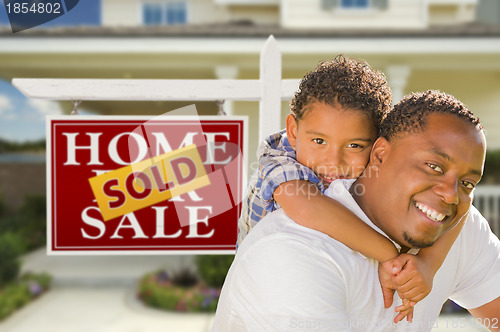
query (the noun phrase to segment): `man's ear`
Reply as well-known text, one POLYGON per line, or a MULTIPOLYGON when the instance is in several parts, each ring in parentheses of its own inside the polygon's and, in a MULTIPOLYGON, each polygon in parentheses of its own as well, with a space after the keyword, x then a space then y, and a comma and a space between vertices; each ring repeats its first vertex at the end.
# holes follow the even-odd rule
POLYGON ((297 133, 297 122, 293 114, 289 114, 286 119, 286 127, 287 137, 289 142, 291 146, 295 147, 296 143, 297 133))
POLYGON ((389 151, 391 146, 389 141, 383 137, 379 137, 374 143, 371 152, 370 156, 370 160, 371 164, 377 166, 383 163, 385 160, 389 151))

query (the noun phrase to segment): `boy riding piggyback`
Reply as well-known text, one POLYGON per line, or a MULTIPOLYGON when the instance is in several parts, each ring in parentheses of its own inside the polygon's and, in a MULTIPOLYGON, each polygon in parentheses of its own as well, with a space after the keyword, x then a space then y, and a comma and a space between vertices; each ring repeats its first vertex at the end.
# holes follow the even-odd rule
POLYGON ((376 232, 341 204, 322 193, 335 179, 355 179, 361 176, 377 176, 366 169, 372 146, 378 135, 379 124, 384 114, 390 110, 392 95, 384 75, 374 70, 365 62, 338 56, 334 60, 322 62, 311 72, 305 75, 290 106, 291 112, 287 117, 285 129, 266 138, 258 148, 259 169, 250 180, 239 223, 238 247, 243 245, 245 236, 263 217, 274 210, 282 208, 289 217, 301 225, 324 233, 354 250, 380 262, 380 276, 386 307, 391 306, 393 299, 393 288, 404 301, 397 308, 396 322, 406 317, 411 322, 414 304, 424 298, 430 292, 434 275, 438 270, 461 229, 457 226, 430 248, 423 249, 417 256, 399 253, 393 242, 376 232))

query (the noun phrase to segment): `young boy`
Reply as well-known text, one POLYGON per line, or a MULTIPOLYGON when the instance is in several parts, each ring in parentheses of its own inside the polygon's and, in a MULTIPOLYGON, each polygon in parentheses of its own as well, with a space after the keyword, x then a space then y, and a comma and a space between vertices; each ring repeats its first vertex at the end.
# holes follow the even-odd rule
POLYGON ((383 115, 390 109, 391 93, 384 75, 371 69, 366 63, 339 56, 333 60, 320 63, 317 68, 302 79, 299 89, 291 103, 291 113, 287 118, 286 129, 268 137, 258 150, 259 170, 251 179, 239 224, 238 242, 241 243, 253 226, 268 213, 282 207, 287 215, 299 224, 322 232, 366 256, 376 259, 381 263, 380 276, 386 307, 391 306, 393 296, 392 289, 396 289, 405 304, 397 308, 396 322, 406 317, 411 322, 413 305, 424 298, 430 292, 434 275, 438 270, 462 227, 456 227, 431 248, 421 250, 418 256, 400 255, 391 241, 376 232, 339 203, 321 194, 331 182, 339 178, 356 178, 360 176, 377 176, 365 170, 373 143, 377 137, 378 127, 383 115))

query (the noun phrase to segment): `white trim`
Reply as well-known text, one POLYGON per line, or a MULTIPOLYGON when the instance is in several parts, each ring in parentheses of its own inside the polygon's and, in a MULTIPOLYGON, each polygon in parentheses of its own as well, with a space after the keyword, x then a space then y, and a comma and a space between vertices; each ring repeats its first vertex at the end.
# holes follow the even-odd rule
MULTIPOLYGON (((0 38, 0 54, 30 54, 34 53, 47 54, 85 54, 104 53, 121 55, 125 53, 134 54, 200 54, 259 54, 262 46, 268 37, 242 39, 236 38, 157 38, 150 37, 132 38, 44 38, 0 38)), ((282 54, 337 54, 341 52, 345 54, 353 53, 389 55, 394 54, 455 54, 459 53, 474 54, 493 54, 500 53, 500 37, 493 37, 386 37, 362 38, 277 38, 282 54)))
MULTIPOLYGON (((143 8, 144 2, 147 0, 137 0, 136 5, 137 3, 137 8, 136 12, 138 16, 137 23, 138 26, 144 26, 143 19, 143 8)), ((102 9, 101 10, 102 12, 102 9)))
POLYGON ((429 0, 422 0, 423 2, 422 6, 420 8, 422 11, 421 16, 422 14, 422 19, 424 23, 424 26, 429 26, 429 0))
POLYGON ((374 15, 380 11, 376 8, 370 7, 367 8, 339 8, 335 9, 335 15, 339 15, 338 16, 343 18, 351 16, 352 17, 356 17, 361 16, 370 16, 374 15))
MULTIPOLYGON (((122 100, 151 101, 164 101, 169 100, 181 101, 185 100, 200 101, 211 101, 219 99, 232 100, 259 101, 262 97, 262 80, 188 80, 148 79, 24 79, 14 78, 12 81, 13 85, 29 98, 36 98, 54 100, 122 100)), ((282 100, 288 100, 292 98, 298 88, 299 80, 295 79, 281 81, 280 95, 282 100)))
MULTIPOLYGON (((284 26, 285 23, 287 18, 288 10, 288 2, 287 0, 283 0, 282 2, 281 0, 281 4, 279 7, 280 17, 280 21, 278 22, 280 26, 284 26)), ((318 0, 320 1, 322 0, 318 0)))

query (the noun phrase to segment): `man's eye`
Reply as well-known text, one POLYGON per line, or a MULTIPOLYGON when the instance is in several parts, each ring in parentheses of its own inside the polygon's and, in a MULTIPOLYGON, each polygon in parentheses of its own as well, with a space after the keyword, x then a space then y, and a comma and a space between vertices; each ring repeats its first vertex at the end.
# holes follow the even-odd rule
POLYGON ((434 164, 428 163, 426 164, 433 170, 440 173, 444 173, 442 169, 440 169, 442 168, 434 164))
POLYGON ((468 181, 462 181, 462 183, 467 189, 472 190, 475 188, 475 185, 472 183, 468 181))
POLYGON ((314 142, 317 144, 326 144, 325 140, 320 138, 316 138, 312 139, 313 141, 314 142))

